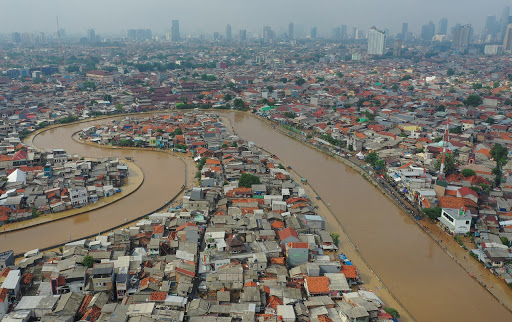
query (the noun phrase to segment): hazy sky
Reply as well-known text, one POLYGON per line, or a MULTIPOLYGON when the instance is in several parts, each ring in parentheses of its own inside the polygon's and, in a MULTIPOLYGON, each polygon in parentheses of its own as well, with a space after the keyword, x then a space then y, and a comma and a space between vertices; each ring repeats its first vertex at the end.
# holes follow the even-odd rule
POLYGON ((56 31, 56 16, 59 16, 61 28, 65 28, 68 34, 85 34, 87 29, 94 28, 97 34, 123 33, 132 28, 149 28, 156 34, 168 32, 172 18, 180 20, 180 27, 182 34, 224 32, 226 24, 232 24, 233 34, 237 34, 239 29, 246 29, 250 32, 260 32, 264 25, 270 25, 275 31, 286 30, 289 22, 293 21, 299 30, 302 26, 307 33, 312 26, 317 26, 319 34, 329 33, 333 27, 346 24, 350 29, 353 25, 365 30, 374 25, 381 29, 390 29, 392 33, 400 32, 401 22, 408 22, 410 31, 419 32, 421 25, 431 20, 437 25, 440 18, 445 17, 449 18, 449 28, 456 23, 472 23, 477 34, 481 31, 487 15, 496 15, 499 21, 504 7, 512 5, 512 0, 318 0, 126 0, 0 0, 0 33, 45 31, 52 33, 56 31))

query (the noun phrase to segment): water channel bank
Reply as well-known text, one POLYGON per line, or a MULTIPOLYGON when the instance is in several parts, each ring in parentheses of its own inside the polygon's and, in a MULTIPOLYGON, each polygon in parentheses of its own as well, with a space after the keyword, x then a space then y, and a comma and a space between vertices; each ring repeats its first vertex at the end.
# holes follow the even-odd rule
MULTIPOLYGON (((362 180, 359 173, 324 154, 278 132, 253 116, 244 113, 224 112, 230 119, 236 132, 242 137, 254 142, 266 150, 279 156, 283 162, 308 179, 310 186, 316 190, 338 221, 342 222, 347 233, 353 241, 361 255, 379 276, 389 289, 418 320, 465 320, 469 321, 492 320, 506 321, 511 318, 510 313, 467 275, 460 268, 431 238, 418 229, 416 223, 398 208, 381 192, 362 180)), ((185 172, 184 165, 172 157, 148 151, 124 151, 120 149, 103 150, 96 147, 78 144, 71 139, 72 128, 67 133, 62 130, 54 129, 36 137, 35 144, 47 148, 65 147, 69 152, 87 156, 124 154, 133 157, 146 174, 146 180, 139 190, 130 197, 102 209, 111 209, 110 213, 104 212, 99 216, 85 219, 86 224, 67 222, 66 226, 61 226, 59 221, 50 226, 58 231, 74 230, 74 225, 101 232, 110 220, 119 224, 125 214, 135 217, 144 213, 138 209, 157 202, 161 192, 170 188, 166 185, 177 183, 178 191, 184 181, 176 179, 185 172)), ((41 230, 33 230, 32 234, 15 234, 16 238, 7 239, 0 235, 0 242, 13 248, 36 244, 42 240, 47 240, 51 234, 41 230)), ((385 290, 372 287, 377 294, 384 297, 385 290)), ((336 221, 329 221, 329 229, 337 229, 336 221)), ((371 273, 362 273, 362 278, 368 283, 371 273)), ((87 125, 75 126, 77 130, 87 125)), ((63 237, 55 233, 53 237, 63 237)), ((89 123, 98 123, 97 119, 89 123)), ((365 265, 356 262, 360 267, 365 265)), ((392 304, 385 299, 388 305, 392 304)))
POLYGON ((115 149, 102 149, 101 147, 79 144, 72 139, 72 135, 83 128, 107 120, 92 120, 92 121, 52 128, 36 135, 33 140, 34 146, 43 149, 65 148, 68 153, 89 157, 98 158, 111 157, 132 158, 135 164, 144 171, 144 183, 128 198, 124 198, 115 203, 97 210, 48 224, 33 227, 23 230, 0 235, 0 243, 3 249, 12 249, 17 253, 22 253, 35 248, 43 248, 60 244, 68 241, 82 238, 131 221, 161 208, 182 191, 182 187, 187 184, 186 177, 186 164, 184 160, 166 153, 160 153, 152 151, 146 151, 115 149))
POLYGON ((417 228, 417 224, 407 214, 402 211, 380 191, 361 178, 358 172, 342 165, 336 160, 295 140, 284 135, 253 116, 241 113, 228 112, 223 114, 230 118, 234 128, 240 137, 247 139, 276 155, 287 164, 307 179, 309 183, 318 193, 344 227, 361 254, 390 290, 411 313, 417 320, 465 320, 469 321, 486 320, 509 320, 512 315, 454 262, 434 240, 417 228))
POLYGON ((421 213, 417 209, 409 210, 413 207, 406 207, 407 200, 394 191, 392 191, 393 188, 383 182, 379 182, 360 166, 366 164, 353 157, 345 158, 335 154, 311 143, 305 139, 301 139, 294 133, 283 128, 260 116, 256 116, 258 119, 282 134, 300 142, 305 145, 320 152, 328 155, 338 161, 343 163, 358 172, 363 178, 371 183, 383 193, 417 224, 419 228, 436 242, 461 268, 487 291, 501 304, 512 313, 512 290, 506 283, 491 272, 477 260, 470 256, 459 244, 455 242, 452 236, 448 234, 436 224, 429 219, 419 220, 414 216, 421 213))

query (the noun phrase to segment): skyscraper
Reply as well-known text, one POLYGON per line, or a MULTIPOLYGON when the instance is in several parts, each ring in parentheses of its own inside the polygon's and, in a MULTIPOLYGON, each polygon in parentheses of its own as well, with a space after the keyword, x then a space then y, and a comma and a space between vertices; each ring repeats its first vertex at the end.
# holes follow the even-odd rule
POLYGON ((294 26, 293 22, 290 22, 288 28, 288 37, 290 40, 294 40, 294 26))
POLYGON ((434 38, 435 32, 435 25, 431 22, 428 23, 430 24, 424 25, 422 26, 421 37, 422 40, 428 42, 432 41, 433 36, 434 38))
POLYGON ((333 41, 339 42, 340 40, 341 42, 341 31, 340 27, 337 27, 332 30, 332 35, 333 41))
POLYGON ((96 38, 95 31, 94 29, 89 29, 87 32, 87 37, 89 42, 96 42, 96 38))
POLYGON ((263 29, 263 39, 268 42, 272 42, 274 38, 275 35, 274 32, 270 26, 264 26, 263 29))
POLYGON ((11 36, 11 40, 15 43, 21 43, 21 34, 18 32, 13 32, 11 36))
POLYGON ((317 27, 313 26, 315 27, 312 27, 310 31, 310 35, 311 39, 313 39, 317 38, 317 27))
POLYGON ((347 25, 341 25, 340 30, 341 40, 344 41, 346 40, 348 36, 347 33, 347 25))
POLYGON ((225 31, 226 41, 231 42, 232 40, 232 29, 230 24, 229 23, 226 27, 226 33, 225 31))
POLYGON ((499 29, 498 22, 496 18, 496 16, 487 16, 484 30, 482 34, 484 35, 482 36, 490 35, 494 38, 497 34, 499 29))
POLYGON ((368 36, 368 52, 366 52, 370 55, 383 55, 385 46, 386 36, 384 32, 379 30, 374 26, 372 26, 369 31, 368 36))
POLYGON ((439 22, 438 29, 437 35, 445 35, 447 34, 448 26, 448 19, 446 18, 441 18, 439 22))
POLYGON ((171 41, 176 42, 180 41, 179 21, 180 20, 172 20, 171 31, 171 41))
POLYGON ((508 6, 504 8, 500 21, 500 29, 501 37, 503 38, 505 34, 505 32, 509 23, 510 11, 510 6, 509 8, 508 6))
POLYGON ((245 41, 247 38, 247 33, 246 29, 241 29, 240 32, 239 37, 240 35, 240 41, 245 41))
POLYGON ((512 24, 509 24, 506 29, 504 35, 503 50, 508 53, 512 52, 512 24))
POLYGON ((402 29, 401 38, 405 43, 408 39, 408 23, 402 23, 402 29))
POLYGON ((129 29, 127 32, 127 38, 132 41, 135 41, 137 38, 137 31, 134 29, 129 29))
POLYGON ((471 24, 467 24, 456 28, 454 31, 452 45, 453 48, 459 51, 464 51, 468 48, 471 31, 471 24))

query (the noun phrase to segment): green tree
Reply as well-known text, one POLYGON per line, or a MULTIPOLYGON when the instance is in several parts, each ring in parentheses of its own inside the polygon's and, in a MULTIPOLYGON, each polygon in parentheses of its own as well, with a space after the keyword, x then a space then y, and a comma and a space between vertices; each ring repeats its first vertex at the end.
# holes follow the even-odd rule
POLYGON ((105 94, 103 98, 104 101, 108 101, 108 102, 112 103, 113 100, 111 95, 107 94, 105 94))
POLYGON ((119 139, 118 145, 122 147, 131 147, 135 145, 133 144, 135 144, 133 140, 129 139, 121 139, 120 141, 119 139))
POLYGON ((485 122, 492 125, 493 123, 494 125, 495 121, 492 117, 488 117, 485 122))
POLYGON ((366 162, 367 162, 373 166, 375 166, 375 164, 379 158, 378 157, 377 153, 374 151, 373 150, 366 158, 366 162))
POLYGON ((121 103, 119 103, 115 105, 115 107, 118 113, 125 113, 125 110, 123 106, 125 106, 121 103))
POLYGON ((227 102, 232 100, 232 96, 230 94, 226 94, 224 97, 224 101, 226 101, 227 102))
POLYGON ((94 82, 90 81, 86 81, 84 84, 85 89, 89 89, 96 90, 96 84, 94 82))
POLYGON ((502 244, 508 247, 509 245, 509 241, 507 237, 503 236, 504 237, 500 237, 502 244))
MULTIPOLYGON (((445 156, 445 162, 444 171, 446 175, 453 173, 456 169, 456 164, 454 156, 451 154, 447 153, 445 156)), ((439 172, 440 168, 442 160, 442 156, 441 154, 434 165, 435 169, 439 172)))
POLYGON ((475 90, 481 89, 483 86, 481 83, 476 83, 472 85, 472 88, 475 90))
POLYGON ((494 160, 497 164, 499 166, 504 166, 508 161, 508 148, 498 143, 497 143, 492 146, 490 153, 494 160))
POLYGON ((463 104, 467 106, 471 106, 476 107, 482 104, 483 100, 481 96, 477 94, 470 94, 463 102, 463 104))
POLYGON ((340 235, 336 233, 330 233, 330 235, 333 241, 333 244, 337 246, 339 245, 339 239, 340 235))
POLYGON ((235 98, 233 102, 234 107, 237 108, 241 109, 245 108, 245 104, 243 100, 239 98, 235 98))
POLYGON ((449 68, 447 71, 447 76, 452 76, 456 73, 455 72, 453 68, 449 68))
POLYGON ((455 126, 457 127, 450 128, 449 132, 453 134, 462 134, 462 126, 455 126))
POLYGON ((295 113, 290 111, 286 111, 288 112, 285 112, 282 114, 288 118, 291 118, 292 119, 296 117, 295 113))
POLYGON ((395 319, 399 318, 400 316, 399 312, 396 309, 389 307, 385 308, 384 307, 384 311, 389 314, 395 319))
POLYGON ((75 65, 71 65, 66 68, 66 69, 68 73, 79 72, 80 70, 79 66, 75 65))
POLYGON ((183 133, 183 132, 180 128, 176 128, 173 133, 175 135, 182 135, 183 133))
POLYGON ((181 150, 185 150, 185 151, 187 150, 187 146, 183 144, 178 144, 174 146, 176 147, 174 148, 181 150))
POLYGON ((244 187, 249 188, 254 184, 260 184, 260 178, 257 176, 247 173, 242 173, 242 174, 239 180, 238 185, 240 187, 244 187))
POLYGON ((438 218, 441 216, 441 212, 442 208, 438 207, 434 208, 423 208, 422 211, 427 217, 433 220, 438 218))
POLYGON ((296 80, 295 83, 296 85, 301 86, 306 83, 306 80, 304 78, 300 78, 296 80))
POLYGON ((474 170, 470 169, 464 169, 463 171, 462 169, 462 174, 464 177, 468 177, 472 176, 476 174, 474 170))
POLYGON ((92 268, 94 264, 94 259, 93 257, 88 255, 83 258, 82 265, 88 268, 92 268))
POLYGON ((265 89, 267 89, 269 93, 272 93, 274 91, 274 87, 270 85, 269 85, 265 87, 267 88, 265 89))

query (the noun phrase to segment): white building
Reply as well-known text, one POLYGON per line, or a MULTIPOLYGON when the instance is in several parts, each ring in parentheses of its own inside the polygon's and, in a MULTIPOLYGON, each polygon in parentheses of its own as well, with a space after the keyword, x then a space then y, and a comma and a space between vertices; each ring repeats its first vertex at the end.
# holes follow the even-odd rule
POLYGON ((78 188, 74 188, 69 190, 70 195, 71 203, 73 207, 80 207, 85 205, 88 204, 88 196, 87 189, 84 187, 80 187, 78 188))
POLYGON ((439 219, 442 224, 447 227, 450 232, 454 234, 464 234, 470 232, 471 221, 472 217, 470 212, 463 209, 442 208, 441 216, 439 219))
POLYGON ((385 32, 381 31, 377 29, 373 26, 369 31, 368 36, 368 55, 382 55, 384 54, 384 50, 386 38, 385 32))
POLYGON ((497 55, 502 53, 503 51, 503 46, 501 45, 486 45, 484 48, 484 54, 487 56, 497 55))

